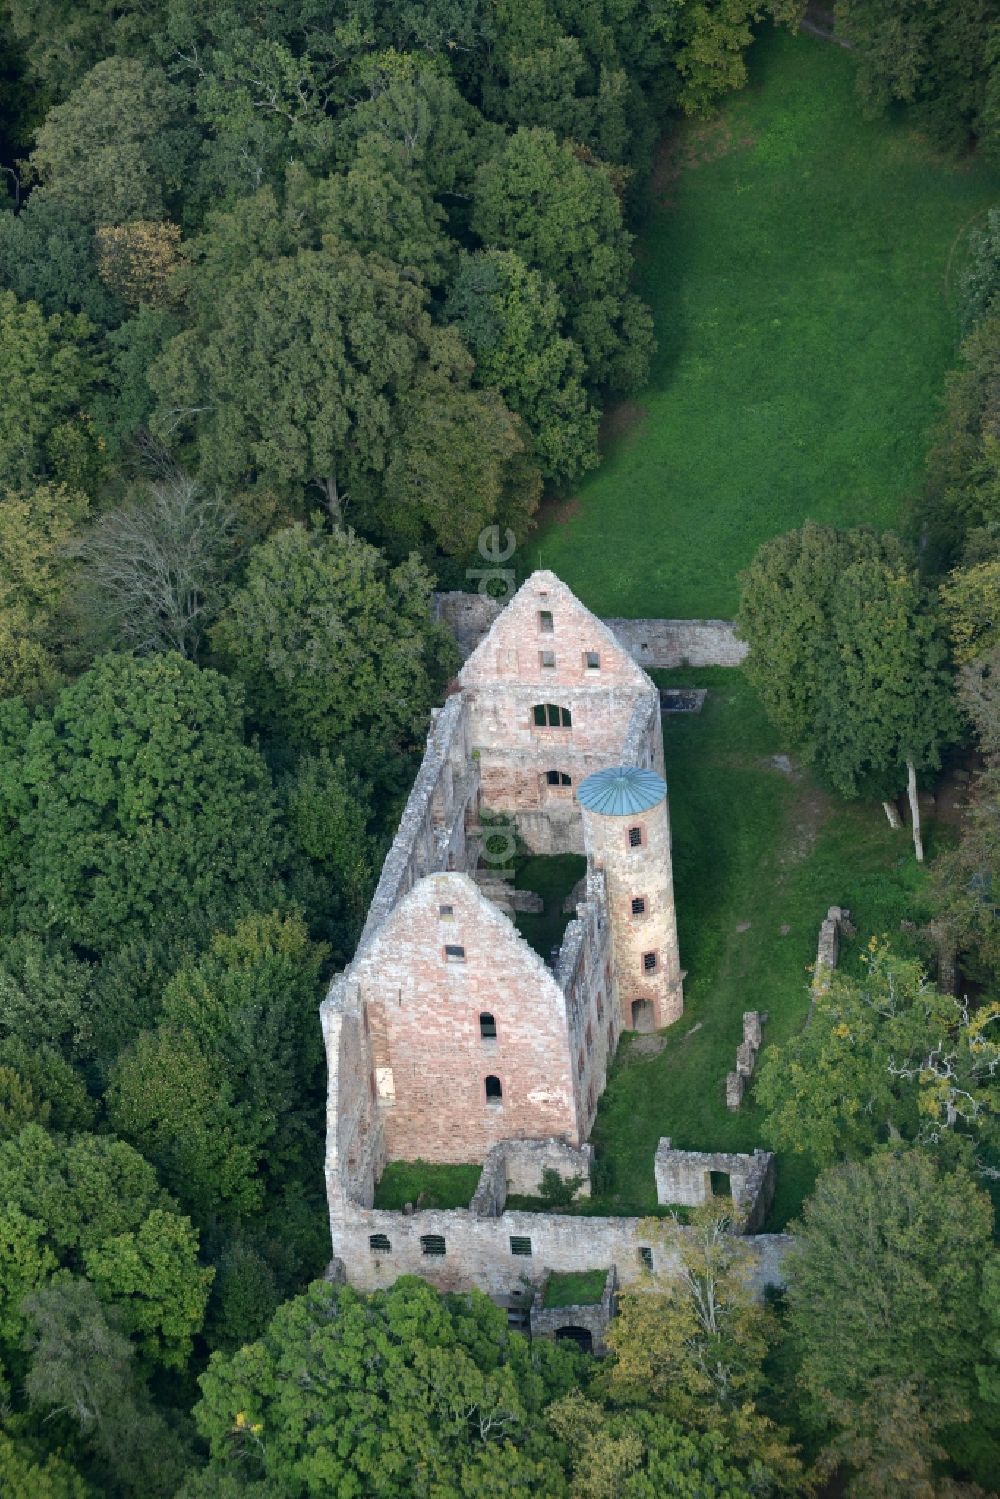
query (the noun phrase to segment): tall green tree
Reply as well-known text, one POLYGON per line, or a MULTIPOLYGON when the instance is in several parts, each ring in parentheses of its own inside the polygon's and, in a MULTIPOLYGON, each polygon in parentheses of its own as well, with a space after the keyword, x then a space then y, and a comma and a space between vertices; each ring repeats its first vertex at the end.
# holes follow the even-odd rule
POLYGON ((66 206, 84 223, 99 225, 162 217, 184 186, 193 139, 186 117, 186 95, 159 69, 133 58, 109 57, 95 64, 64 102, 51 108, 38 130, 28 164, 35 179, 44 186, 51 201, 66 206))
POLYGON ((55 484, 41 483, 20 491, 0 492, 0 693, 37 699, 57 686, 66 636, 70 633, 68 604, 74 573, 71 544, 76 541, 88 509, 86 497, 55 484))
POLYGON ((331 534, 297 525, 274 534, 251 553, 244 587, 237 592, 212 635, 228 671, 244 686, 253 719, 273 735, 299 749, 342 752, 349 764, 364 776, 376 744, 380 752, 412 750, 424 734, 430 708, 439 698, 446 676, 455 663, 454 647, 441 628, 430 621, 431 577, 415 557, 392 568, 375 548, 348 532, 331 534))
POLYGON ((264 1481, 290 1499, 324 1489, 386 1498, 435 1491, 469 1497, 501 1474, 508 1493, 564 1493, 563 1479, 552 1442, 537 1417, 545 1403, 567 1392, 575 1380, 576 1358, 557 1345, 531 1344, 507 1329, 505 1317, 480 1293, 445 1298, 415 1278, 405 1277, 370 1298, 319 1281, 279 1309, 263 1339, 228 1356, 212 1355, 194 1417, 210 1451, 210 1469, 218 1474, 239 1473, 244 1482, 264 1481))
POLYGON ((270 903, 278 889, 283 846, 269 774, 260 754, 243 742, 243 710, 239 690, 212 671, 203 671, 173 654, 143 660, 107 656, 61 693, 51 711, 40 711, 32 721, 15 703, 9 704, 2 726, 4 752, 0 786, 0 834, 6 865, 3 889, 8 921, 36 934, 54 933, 90 955, 109 955, 132 940, 153 936, 178 945, 220 928, 239 911, 270 903))
POLYGON ((994 0, 967 0, 961 5, 939 0, 840 0, 836 13, 838 29, 860 54, 856 88, 866 110, 879 114, 896 100, 913 106, 918 121, 939 143, 957 150, 966 146, 971 136, 980 136, 989 150, 996 150, 996 108, 1000 90, 997 48, 1000 37, 1000 9, 994 0))
POLYGON ((937 992, 917 962, 898 957, 873 938, 863 956, 863 977, 836 970, 815 985, 808 1025, 783 1044, 766 1048, 754 1087, 756 1100, 766 1110, 765 1139, 777 1150, 808 1154, 822 1167, 840 1158, 862 1155, 889 1139, 921 1140, 928 1144, 943 1141, 951 1153, 957 1135, 989 1148, 997 1143, 994 1075, 1000 1066, 1000 1006, 987 1002, 971 1011, 967 1000, 937 992))
POLYGON ((843 796, 891 796, 908 785, 917 858, 922 860, 915 772, 939 767, 941 749, 958 734, 944 634, 912 562, 898 538, 861 529, 843 532, 811 524, 763 544, 743 578, 739 623, 750 650, 747 668, 769 715, 808 762, 843 796))
POLYGON ((30 1358, 25 1387, 30 1407, 50 1418, 64 1416, 78 1427, 85 1446, 98 1458, 100 1477, 116 1489, 164 1497, 174 1494, 191 1458, 184 1441, 154 1408, 136 1365, 135 1352, 121 1309, 102 1302, 90 1281, 65 1274, 32 1294, 25 1302, 26 1333, 25 1346, 30 1358))
POLYGON ((951 1413, 968 1406, 975 1393, 974 1363, 984 1335, 983 1278, 993 1256, 991 1203, 965 1170, 946 1171, 919 1149, 879 1153, 866 1162, 839 1166, 823 1174, 795 1229, 795 1245, 786 1262, 790 1328, 800 1360, 798 1379, 814 1414, 830 1435, 851 1430, 855 1439, 873 1436, 890 1389, 916 1391, 922 1400, 940 1403, 951 1413), (871 1402, 875 1391, 881 1391, 881 1402, 871 1402))
POLYGON ((671 1265, 669 1274, 647 1276, 643 1284, 623 1294, 608 1339, 614 1358, 609 1374, 609 1387, 616 1399, 650 1403, 686 1428, 717 1432, 754 1484, 767 1492, 798 1493, 803 1472, 786 1435, 758 1410, 756 1403, 763 1387, 763 1364, 769 1348, 777 1341, 777 1327, 772 1315, 753 1294, 748 1283, 750 1251, 739 1233, 731 1203, 713 1198, 697 1210, 689 1227, 668 1220, 651 1220, 643 1229, 671 1265))
POLYGON ((514 250, 526 264, 552 281, 565 306, 570 334, 583 351, 591 384, 631 390, 645 380, 654 346, 650 312, 629 290, 631 239, 623 224, 621 207, 610 171, 597 159, 541 128, 521 128, 477 171, 471 226, 485 247, 514 250))
POLYGON ((991 527, 1000 522, 1000 435, 996 414, 1000 400, 1000 314, 992 313, 974 326, 961 345, 958 365, 946 377, 942 416, 927 461, 927 484, 917 515, 927 541, 930 564, 942 571, 963 560, 963 544, 977 527, 991 527))
POLYGON ((515 252, 492 250, 463 256, 446 304, 446 315, 454 319, 476 360, 476 380, 498 390, 509 407, 521 417, 532 436, 535 454, 545 478, 571 482, 597 464, 598 410, 590 403, 584 387, 585 365, 577 345, 560 333, 564 310, 555 289, 540 273, 529 269, 515 252))
POLYGON ((291 494, 316 487, 336 524, 341 524, 348 509, 391 535, 425 539, 459 552, 474 543, 479 527, 495 519, 512 461, 523 447, 509 412, 498 399, 470 389, 471 361, 454 336, 432 327, 420 282, 387 260, 333 245, 251 264, 226 282, 203 319, 174 339, 149 375, 161 401, 153 423, 164 437, 193 436, 205 479, 236 487, 257 483, 291 494))
POLYGON ((266 1146, 269 1174, 279 1180, 283 1172, 306 1168, 321 1129, 323 1055, 317 1013, 325 948, 310 941, 302 919, 275 913, 250 916, 237 923, 232 933, 219 933, 196 963, 183 967, 167 984, 162 998, 162 1022, 193 1039, 248 1122, 262 1152, 266 1146))
POLYGON ((143 1356, 153 1364, 182 1369, 191 1351, 192 1339, 202 1325, 212 1272, 198 1265, 198 1239, 188 1219, 180 1216, 158 1184, 154 1170, 130 1145, 110 1137, 81 1134, 65 1137, 53 1135, 37 1124, 29 1124, 14 1138, 0 1142, 0 1181, 5 1212, 0 1271, 0 1339, 15 1346, 25 1327, 24 1295, 49 1281, 58 1268, 88 1277, 101 1299, 121 1309, 127 1327, 143 1356))
POLYGON ((0 387, 6 393, 0 409, 0 482, 16 488, 28 487, 37 478, 51 477, 75 488, 74 480, 91 474, 98 453, 87 410, 94 392, 96 372, 91 341, 93 328, 85 317, 59 314, 47 318, 35 302, 20 303, 13 291, 0 291, 0 387))
POLYGON ((15 293, 21 302, 35 301, 48 317, 57 314, 83 314, 97 327, 108 327, 120 321, 125 311, 123 304, 101 282, 96 268, 92 228, 64 204, 54 199, 40 187, 34 191, 19 212, 0 212, 0 283, 15 293))

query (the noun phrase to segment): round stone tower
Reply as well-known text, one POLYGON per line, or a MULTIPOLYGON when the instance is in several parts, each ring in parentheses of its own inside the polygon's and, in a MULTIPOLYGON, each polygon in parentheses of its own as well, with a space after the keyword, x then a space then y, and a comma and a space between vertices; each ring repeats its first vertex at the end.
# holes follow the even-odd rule
POLYGON ((605 874, 612 939, 613 960, 623 1028, 649 1031, 676 1022, 683 1010, 682 976, 679 960, 672 878, 671 845, 666 782, 654 772, 636 767, 618 767, 591 774, 579 786, 578 797, 582 810, 585 845, 591 865, 605 874))

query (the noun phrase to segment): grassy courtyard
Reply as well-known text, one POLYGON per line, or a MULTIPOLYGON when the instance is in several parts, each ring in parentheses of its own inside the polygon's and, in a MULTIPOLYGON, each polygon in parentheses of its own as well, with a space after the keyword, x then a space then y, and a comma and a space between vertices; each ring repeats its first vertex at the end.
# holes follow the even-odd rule
POLYGON ((598 613, 670 617, 731 616, 737 601, 736 577, 762 540, 812 519, 837 524, 896 525, 905 499, 919 484, 927 436, 957 339, 950 292, 961 234, 996 198, 1000 181, 994 173, 934 157, 906 125, 862 120, 853 91, 853 60, 845 51, 809 36, 766 33, 751 51, 749 87, 727 100, 717 120, 686 123, 671 137, 655 178, 657 205, 638 243, 640 287, 654 312, 659 348, 648 387, 610 416, 604 461, 570 501, 548 507, 539 529, 521 550, 522 567, 550 566, 598 613))
MULTIPOLYGON (((807 1009, 808 966, 814 961, 819 924, 831 903, 851 909, 862 939, 873 932, 899 934, 899 921, 921 916, 921 881, 907 831, 892 833, 879 807, 831 801, 779 757, 784 749, 741 671, 719 669, 657 674, 664 685, 673 680, 711 688, 702 715, 671 715, 664 725, 674 844, 674 873, 682 964, 687 970, 684 1018, 658 1038, 623 1037, 592 1136, 599 1163, 591 1211, 644 1212, 656 1205, 652 1160, 659 1137, 669 1135, 680 1149, 748 1150, 761 1143, 761 1113, 749 1099, 735 1116, 724 1108, 724 1077, 734 1064, 744 1009, 766 1010, 765 1045, 784 1039, 801 1025, 807 1009), (665 1042, 658 1054, 646 1049, 665 1042)), ((780 1157, 773 1228, 793 1217, 812 1181, 803 1157, 780 1157)), ((927 845, 932 855, 935 829, 929 825, 927 845)))

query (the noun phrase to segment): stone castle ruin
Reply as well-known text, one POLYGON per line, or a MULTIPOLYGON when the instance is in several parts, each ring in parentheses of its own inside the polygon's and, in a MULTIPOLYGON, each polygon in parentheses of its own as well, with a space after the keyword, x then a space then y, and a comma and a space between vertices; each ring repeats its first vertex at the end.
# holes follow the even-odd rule
MULTIPOLYGON (((351 964, 334 979, 321 1011, 329 1068, 326 1173, 335 1266, 352 1283, 367 1290, 406 1273, 419 1273, 445 1289, 476 1285, 509 1302, 547 1272, 616 1265, 618 1281, 634 1279, 651 1264, 649 1247, 638 1243, 639 1220, 506 1211, 507 1193, 536 1194, 546 1167, 590 1192, 589 1134, 622 1029, 656 1030, 679 1019, 684 1003, 672 884, 670 831, 658 690, 609 628, 590 613, 550 571, 534 572, 472 649, 445 704, 434 716, 425 753, 351 964), (505 839, 536 854, 585 854, 588 866, 562 944, 546 963, 513 926, 494 846, 505 839), (402 1213, 373 1208, 377 1181, 389 1160, 484 1163, 480 1185, 467 1209, 402 1213)), ((770 1157, 726 1157, 740 1177, 764 1192, 771 1173, 770 1157)), ((760 1242, 761 1274, 770 1278, 784 1240, 760 1242)))

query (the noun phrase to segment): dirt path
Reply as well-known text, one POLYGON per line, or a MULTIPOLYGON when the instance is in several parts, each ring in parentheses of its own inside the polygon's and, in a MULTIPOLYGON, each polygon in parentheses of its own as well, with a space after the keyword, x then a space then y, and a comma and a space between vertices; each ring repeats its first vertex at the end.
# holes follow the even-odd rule
POLYGON ((800 31, 834 43, 846 50, 853 50, 852 44, 834 34, 834 12, 822 5, 810 3, 800 24, 800 31))

